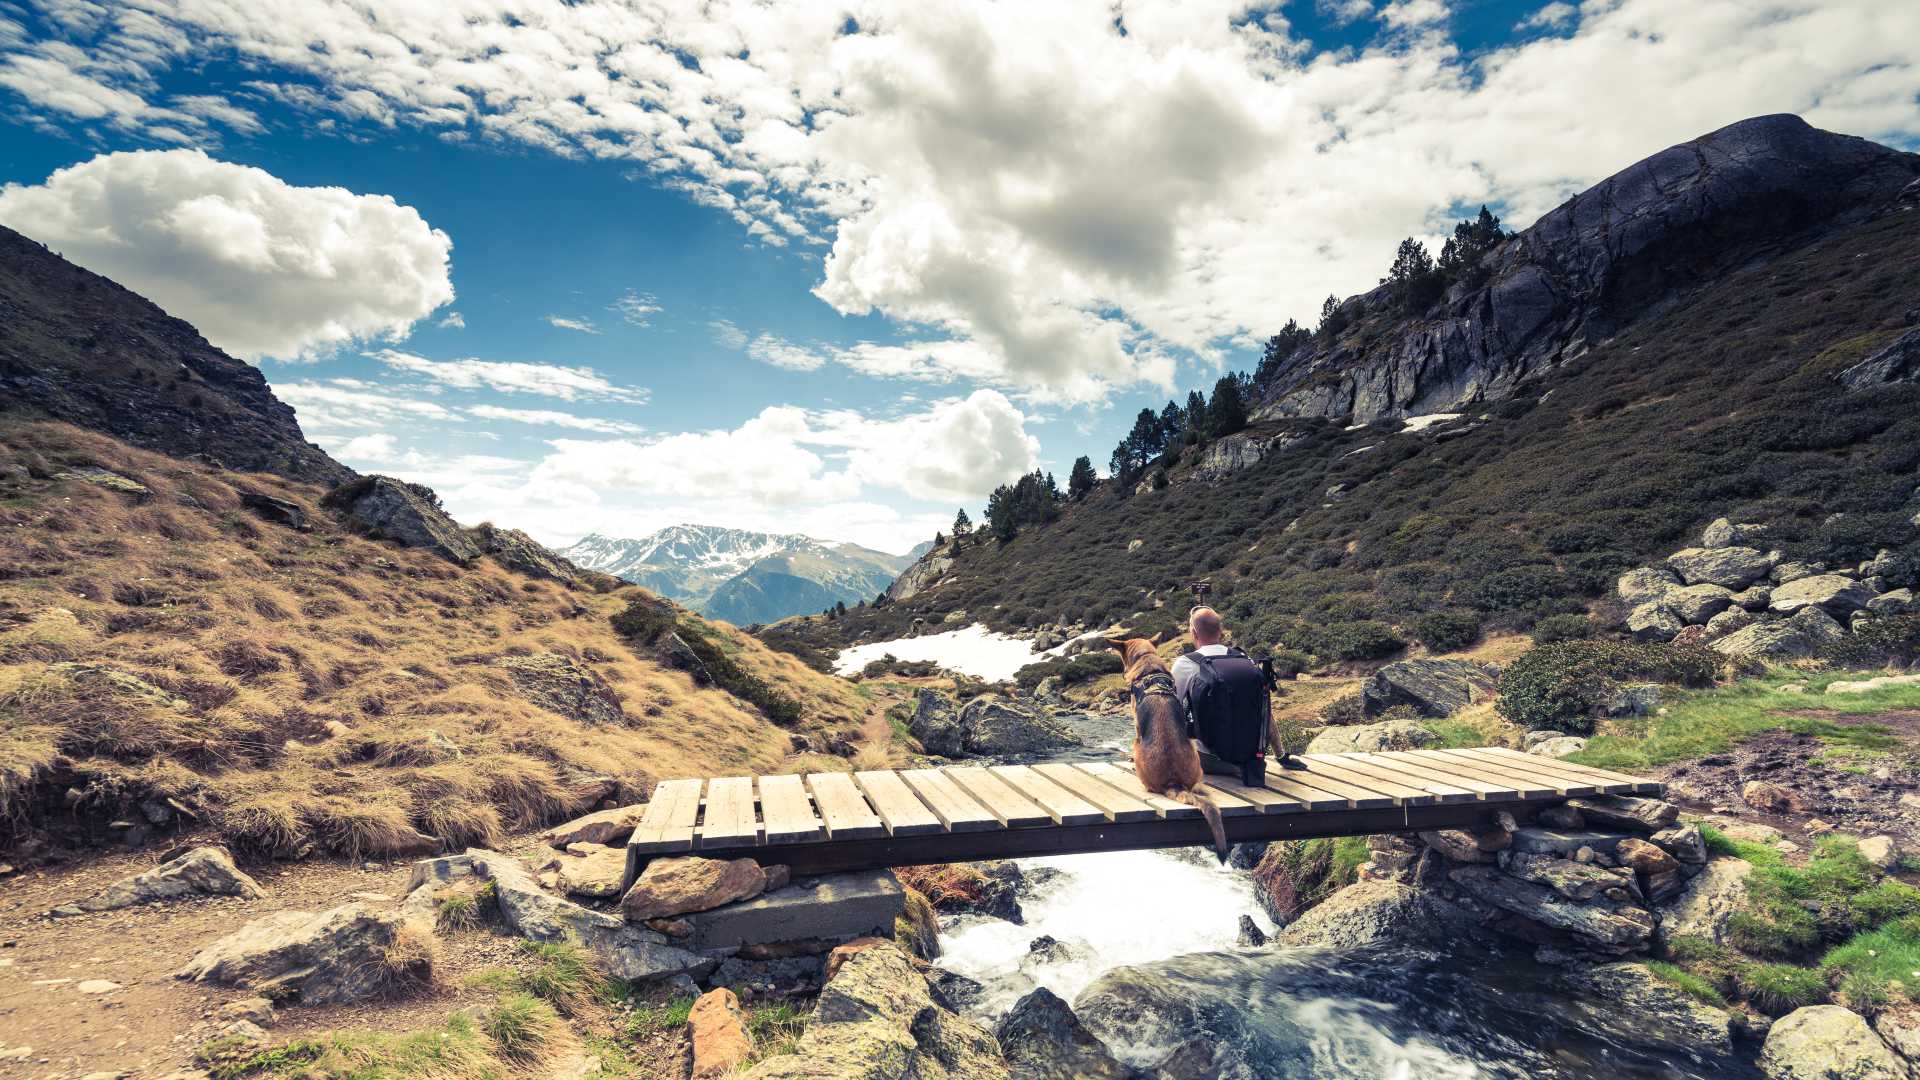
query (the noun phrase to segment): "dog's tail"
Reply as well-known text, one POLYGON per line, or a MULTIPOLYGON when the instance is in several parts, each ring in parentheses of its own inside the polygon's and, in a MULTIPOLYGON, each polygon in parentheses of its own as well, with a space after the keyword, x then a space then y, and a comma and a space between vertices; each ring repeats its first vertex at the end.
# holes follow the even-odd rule
POLYGON ((1195 807, 1200 810, 1214 836, 1214 846, 1217 857, 1222 864, 1226 862, 1230 848, 1225 836, 1224 825, 1219 810, 1206 794, 1207 788, 1204 783, 1189 789, 1174 789, 1167 792, 1168 797, 1195 807))

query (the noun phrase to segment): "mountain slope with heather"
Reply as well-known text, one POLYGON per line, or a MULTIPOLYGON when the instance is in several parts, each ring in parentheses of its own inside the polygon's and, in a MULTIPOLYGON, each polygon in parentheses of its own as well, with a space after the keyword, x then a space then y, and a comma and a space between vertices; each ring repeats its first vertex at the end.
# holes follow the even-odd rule
POLYGON ((1663 153, 1580 196, 1496 249, 1486 281, 1461 285, 1411 314, 1384 288, 1338 305, 1344 315, 1254 381, 1255 421, 1243 430, 1172 449, 1124 486, 1107 480, 1004 543, 979 534, 931 553, 907 573, 890 603, 792 629, 827 641, 893 636, 957 613, 1003 628, 1176 622, 1189 582, 1203 578, 1246 642, 1356 659, 1386 655, 1420 636, 1420 623, 1451 622, 1456 638, 1593 608, 1603 623, 1621 616, 1607 597, 1622 570, 1664 557, 1716 516, 1770 525, 1770 542, 1796 560, 1850 565, 1889 549, 1907 570, 1919 567, 1920 389, 1907 356, 1920 318, 1920 157, 1813 130, 1790 118, 1759 118, 1663 153), (1530 294, 1553 301, 1534 337, 1513 332, 1507 301, 1530 294))
POLYGON ((796 534, 774 534, 720 527, 687 524, 672 526, 638 539, 621 539, 591 534, 560 552, 582 566, 640 584, 708 616, 742 625, 761 623, 873 598, 923 552, 898 557, 849 543, 834 543, 796 534))

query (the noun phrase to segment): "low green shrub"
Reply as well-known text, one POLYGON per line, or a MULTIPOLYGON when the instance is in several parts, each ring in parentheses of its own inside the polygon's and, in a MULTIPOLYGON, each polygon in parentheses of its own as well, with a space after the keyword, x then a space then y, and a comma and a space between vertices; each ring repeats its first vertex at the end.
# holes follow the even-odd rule
POLYGON ((1349 693, 1336 698, 1324 705, 1320 711, 1320 718, 1330 725, 1350 725, 1362 723, 1365 719, 1361 697, 1358 693, 1349 693))
POLYGON ((1048 677, 1058 677, 1064 686, 1089 681, 1102 675, 1120 673, 1124 668, 1122 657, 1115 651, 1102 647, 1069 657, 1056 657, 1020 667, 1014 674, 1014 681, 1023 688, 1030 690, 1048 677))
POLYGON ((1582 640, 1593 637, 1597 630, 1590 617, 1584 614, 1566 614, 1548 615, 1536 622, 1531 631, 1531 638, 1537 646, 1567 641, 1582 640))
POLYGON ((1904 614, 1873 619, 1860 625, 1853 633, 1821 648, 1819 657, 1837 666, 1859 669, 1872 669, 1890 665, 1909 666, 1920 660, 1920 614, 1904 614))
POLYGON ((1395 634, 1390 626, 1374 620, 1358 620, 1346 622, 1335 622, 1324 627, 1315 636, 1316 645, 1313 651, 1337 660, 1353 661, 1382 659, 1402 650, 1407 643, 1395 634))
POLYGON ((698 680, 702 672, 723 690, 759 709, 774 724, 790 727, 798 724, 803 716, 799 702, 738 664, 713 637, 720 632, 696 620, 682 619, 679 610, 668 602, 644 593, 635 593, 627 607, 609 619, 616 632, 638 645, 661 648, 670 664, 684 656, 674 644, 683 645, 698 663, 693 673, 698 680))
POLYGON ((1711 683, 1725 659, 1717 653, 1701 646, 1645 644, 1594 640, 1561 642, 1534 647, 1511 664, 1502 677, 1498 711, 1509 720, 1531 729, 1552 729, 1575 734, 1592 733, 1595 710, 1625 681, 1655 681, 1695 687, 1711 683))
POLYGON ((1453 652, 1471 647, 1480 637, 1480 622, 1477 616, 1457 612, 1437 611, 1418 616, 1412 621, 1411 630, 1413 637, 1430 651, 1436 653, 1453 652))

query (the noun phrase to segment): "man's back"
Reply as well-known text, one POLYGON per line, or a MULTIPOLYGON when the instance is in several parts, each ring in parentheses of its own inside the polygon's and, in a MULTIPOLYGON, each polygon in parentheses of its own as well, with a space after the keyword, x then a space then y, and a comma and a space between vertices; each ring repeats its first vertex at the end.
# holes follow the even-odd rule
POLYGON ((1195 734, 1211 754, 1233 765, 1243 764, 1261 751, 1267 735, 1269 709, 1264 675, 1259 665, 1240 651, 1220 643, 1210 643, 1177 659, 1172 669, 1176 694, 1186 707, 1195 734))

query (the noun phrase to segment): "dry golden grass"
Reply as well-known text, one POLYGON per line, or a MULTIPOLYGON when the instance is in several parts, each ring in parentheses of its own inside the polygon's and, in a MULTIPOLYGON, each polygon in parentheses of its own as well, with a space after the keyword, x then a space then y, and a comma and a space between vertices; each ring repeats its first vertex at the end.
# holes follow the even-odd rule
MULTIPOLYGON (((74 819, 103 821, 133 813, 141 798, 168 798, 245 846, 286 855, 313 845, 352 856, 409 852, 434 839, 448 846, 497 842, 507 833, 582 810, 609 793, 637 800, 660 778, 848 766, 846 758, 792 755, 792 739, 751 706, 634 652, 609 626, 631 586, 604 595, 528 578, 484 559, 470 567, 353 534, 319 504, 325 492, 272 476, 228 473, 140 451, 67 425, 11 423, 0 430, 0 466, 26 464, 30 478, 0 481, 0 821, 39 818, 60 795, 41 782, 55 777, 80 795, 74 819), (622 722, 595 725, 533 703, 498 661, 542 653, 563 655, 594 673, 623 705, 622 722), (240 502, 243 489, 291 501, 307 509, 313 530, 304 534, 257 517, 240 502), (87 464, 107 468, 150 489, 142 498, 71 476, 87 464)), ((798 730, 814 747, 847 742, 862 762, 885 761, 888 747, 864 744, 886 704, 720 623, 712 628, 740 663, 800 701, 806 716, 798 730)))

